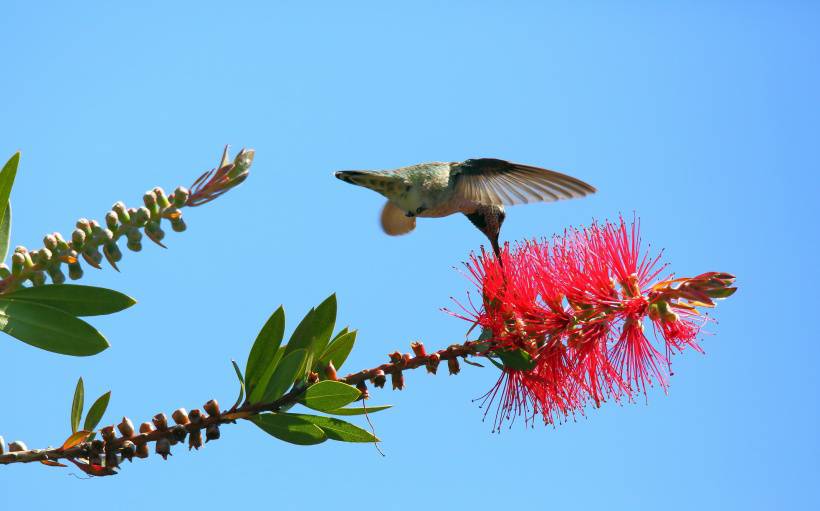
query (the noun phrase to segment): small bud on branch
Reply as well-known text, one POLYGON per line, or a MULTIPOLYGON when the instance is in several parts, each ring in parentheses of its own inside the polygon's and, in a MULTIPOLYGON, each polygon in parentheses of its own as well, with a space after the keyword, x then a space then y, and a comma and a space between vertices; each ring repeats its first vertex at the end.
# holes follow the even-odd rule
POLYGON ((203 174, 194 184, 192 194, 184 187, 179 187, 168 197, 162 188, 157 187, 145 193, 143 197, 144 207, 128 209, 122 202, 116 202, 104 216, 104 228, 98 221, 82 218, 77 221, 68 244, 58 232, 44 236, 44 249, 29 251, 24 247, 17 247, 13 255, 11 272, 0 270, 0 294, 12 292, 29 282, 34 286, 44 285, 46 274, 56 285, 66 281, 61 265, 67 265, 69 279, 76 280, 82 278, 84 273, 79 261, 81 259, 94 268, 99 269, 104 258, 115 270, 119 271, 117 264, 122 258, 122 253, 117 244, 124 235, 128 250, 139 252, 142 248, 142 233, 150 240, 163 247, 164 232, 161 225, 163 220, 169 221, 174 232, 182 232, 187 228, 179 210, 184 207, 196 207, 215 199, 246 180, 255 151, 243 149, 238 153, 233 162, 228 162, 228 150, 226 146, 220 166, 203 174))

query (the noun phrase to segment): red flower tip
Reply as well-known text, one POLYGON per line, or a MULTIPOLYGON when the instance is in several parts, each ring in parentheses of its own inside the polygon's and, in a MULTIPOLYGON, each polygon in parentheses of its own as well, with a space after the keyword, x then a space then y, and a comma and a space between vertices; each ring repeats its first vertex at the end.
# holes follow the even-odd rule
POLYGON ((482 406, 495 406, 494 428, 521 415, 527 425, 538 415, 546 423, 561 422, 583 411, 588 402, 598 406, 608 399, 632 398, 655 384, 667 389, 671 355, 688 347, 702 352, 696 340, 705 321, 699 314, 696 307, 713 307, 715 299, 728 297, 735 291, 733 275, 713 272, 686 279, 669 279, 655 282, 667 265, 660 263, 660 255, 652 257, 642 253, 638 220, 627 224, 621 217, 617 223, 594 223, 587 228, 569 230, 549 241, 526 241, 512 248, 506 243, 498 258, 483 251, 466 264, 468 276, 481 291, 481 306, 462 307, 464 314, 453 314, 480 326, 492 347, 487 356, 503 371, 497 383, 483 398, 482 406), (648 317, 655 335, 648 337, 644 323, 648 317))

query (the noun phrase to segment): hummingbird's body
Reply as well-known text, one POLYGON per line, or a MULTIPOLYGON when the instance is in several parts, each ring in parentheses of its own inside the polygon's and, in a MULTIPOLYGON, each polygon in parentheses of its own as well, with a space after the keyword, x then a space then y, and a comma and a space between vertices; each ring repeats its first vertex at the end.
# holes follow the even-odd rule
POLYGON ((580 197, 596 192, 593 187, 572 177, 552 171, 493 159, 473 159, 462 162, 435 162, 382 171, 338 171, 336 177, 347 182, 372 189, 388 199, 381 216, 381 225, 388 235, 406 234, 415 228, 416 217, 444 217, 458 212, 465 214, 473 224, 488 236, 497 256, 499 252, 498 237, 505 216, 504 205, 580 197))

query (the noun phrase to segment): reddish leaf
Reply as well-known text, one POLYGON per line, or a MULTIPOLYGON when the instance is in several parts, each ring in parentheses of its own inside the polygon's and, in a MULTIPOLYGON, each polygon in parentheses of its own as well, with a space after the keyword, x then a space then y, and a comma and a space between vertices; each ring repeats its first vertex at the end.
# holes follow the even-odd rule
POLYGON ((67 465, 58 462, 54 460, 51 460, 47 459, 45 460, 41 460, 40 462, 45 465, 49 466, 58 467, 67 467, 67 465))
POLYGON ((80 430, 68 437, 63 444, 60 449, 64 451, 73 447, 83 442, 92 432, 90 431, 80 430))
POLYGON ((114 469, 100 465, 93 465, 86 462, 80 462, 73 459, 68 459, 81 470, 87 474, 98 477, 116 475, 117 473, 114 469))

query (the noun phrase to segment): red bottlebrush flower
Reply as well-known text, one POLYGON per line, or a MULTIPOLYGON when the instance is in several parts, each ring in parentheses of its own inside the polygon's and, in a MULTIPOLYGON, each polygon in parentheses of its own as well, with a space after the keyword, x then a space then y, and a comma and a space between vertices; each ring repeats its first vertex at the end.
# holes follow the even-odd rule
POLYGON ((655 281, 666 266, 659 263, 660 257, 642 254, 638 220, 628 225, 622 218, 616 223, 597 224, 578 230, 570 230, 550 241, 529 241, 501 250, 500 261, 486 252, 472 256, 467 266, 469 277, 482 292, 481 306, 462 307, 466 314, 454 314, 483 328, 483 337, 489 344, 487 355, 503 372, 495 386, 483 398, 486 405, 496 404, 495 427, 521 414, 526 424, 539 414, 545 423, 561 422, 573 414, 582 414, 587 403, 600 404, 608 399, 632 398, 656 383, 666 390, 671 355, 688 347, 701 351, 696 339, 704 322, 696 308, 714 306, 713 299, 732 295, 734 277, 724 273, 708 273, 689 279, 655 281), (655 340, 646 335, 644 323, 647 318, 652 322, 655 340))

